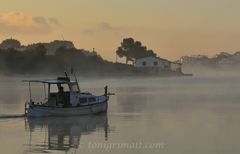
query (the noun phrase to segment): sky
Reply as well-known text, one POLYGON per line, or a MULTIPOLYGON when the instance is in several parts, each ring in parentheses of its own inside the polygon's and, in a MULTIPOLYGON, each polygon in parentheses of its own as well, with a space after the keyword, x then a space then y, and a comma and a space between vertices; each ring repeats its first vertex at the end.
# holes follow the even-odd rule
POLYGON ((90 50, 94 49, 105 58, 114 62, 116 56, 115 51, 124 38, 131 37, 139 41, 149 49, 155 50, 159 57, 175 60, 185 55, 205 54, 211 56, 219 52, 225 51, 232 53, 240 50, 240 0, 0 0, 0 41, 10 37, 18 39, 24 44, 28 44, 36 42, 47 42, 53 40, 60 40, 64 39, 73 41, 76 47, 90 50))

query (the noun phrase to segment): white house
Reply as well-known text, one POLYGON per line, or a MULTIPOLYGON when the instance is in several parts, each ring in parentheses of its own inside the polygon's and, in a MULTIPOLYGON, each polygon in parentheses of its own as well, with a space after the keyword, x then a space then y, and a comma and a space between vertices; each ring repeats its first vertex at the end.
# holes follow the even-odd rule
POLYGON ((175 62, 171 62, 170 65, 172 71, 178 72, 182 72, 182 64, 175 62))
POLYGON ((169 70, 170 68, 170 62, 168 60, 156 57, 150 56, 151 57, 146 57, 138 59, 135 60, 135 62, 134 66, 140 68, 157 68, 163 70, 169 70))
POLYGON ((151 68, 158 69, 159 71, 163 70, 164 71, 168 71, 181 72, 182 70, 182 64, 174 62, 172 62, 168 60, 161 58, 150 56, 151 57, 146 57, 138 59, 135 60, 135 62, 134 66, 138 68, 151 68))

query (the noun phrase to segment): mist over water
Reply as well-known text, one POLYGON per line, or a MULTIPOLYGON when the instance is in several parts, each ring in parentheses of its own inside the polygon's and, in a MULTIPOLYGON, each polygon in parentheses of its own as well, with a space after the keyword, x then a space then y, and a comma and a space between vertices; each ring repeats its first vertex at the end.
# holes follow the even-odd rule
MULTIPOLYGON (((198 154, 212 154, 239 153, 240 133, 240 111, 240 75, 233 73, 223 74, 213 73, 209 75, 204 74, 191 77, 149 78, 138 78, 132 77, 124 78, 96 79, 78 78, 80 86, 82 91, 88 91, 99 95, 104 93, 103 86, 109 85, 109 91, 117 94, 110 97, 108 112, 107 114, 67 118, 51 118, 36 120, 31 120, 23 118, 0 118, 0 149, 9 153, 34 153, 38 152, 63 153, 104 153, 108 152, 120 154, 121 153, 137 154, 142 153, 160 153, 171 154, 175 153, 198 154), (161 144, 161 148, 141 147, 135 148, 127 147, 129 148, 109 147, 120 143, 133 144, 131 143, 154 144, 158 143, 161 144), (101 148, 92 147, 96 142, 106 146, 101 148)), ((0 77, 0 115, 4 116, 9 115, 19 115, 23 114, 25 101, 29 99, 28 84, 20 82, 26 78, 18 77, 0 77)), ((32 86, 34 91, 33 97, 39 99, 43 98, 43 87, 37 84, 32 86)), ((42 76, 41 79, 45 79, 50 78, 42 76)))

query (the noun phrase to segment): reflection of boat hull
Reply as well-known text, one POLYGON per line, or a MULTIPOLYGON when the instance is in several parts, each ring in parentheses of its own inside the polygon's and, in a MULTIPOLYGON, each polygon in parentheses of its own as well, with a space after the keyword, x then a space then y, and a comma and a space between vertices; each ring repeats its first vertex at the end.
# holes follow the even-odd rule
POLYGON ((77 107, 69 107, 65 108, 61 107, 51 107, 34 105, 30 105, 27 109, 26 115, 29 117, 39 117, 58 116, 73 116, 80 115, 95 114, 103 112, 106 112, 108 107, 108 100, 105 100, 105 101, 93 104, 86 105, 77 107))
POLYGON ((106 141, 108 137, 108 118, 106 113, 96 115, 77 116, 63 117, 57 117, 35 118, 26 118, 26 125, 25 129, 31 133, 30 136, 31 153, 37 153, 50 152, 47 150, 61 150, 68 151, 72 149, 78 149, 80 144, 80 139, 82 134, 87 135, 100 130, 105 132, 104 135, 106 141), (40 141, 39 132, 45 132, 45 137, 44 142, 40 141), (37 134, 38 138, 34 138, 35 134, 37 134), (45 127, 47 129, 41 129, 45 127), (34 140, 37 139, 37 142, 34 140))

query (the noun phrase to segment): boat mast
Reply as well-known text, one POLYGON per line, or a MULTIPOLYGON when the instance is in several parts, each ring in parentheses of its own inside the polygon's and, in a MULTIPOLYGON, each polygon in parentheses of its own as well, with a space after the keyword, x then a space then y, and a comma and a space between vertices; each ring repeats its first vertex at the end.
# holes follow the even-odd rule
MULTIPOLYGON (((71 74, 73 74, 76 82, 77 84, 78 91, 80 92, 80 88, 78 82, 75 72, 73 68, 71 68, 71 74)), ((65 71, 65 73, 66 73, 66 72, 65 71)))
POLYGON ((78 82, 75 72, 74 73, 75 80, 77 84, 78 90, 80 93, 80 88, 78 82))

